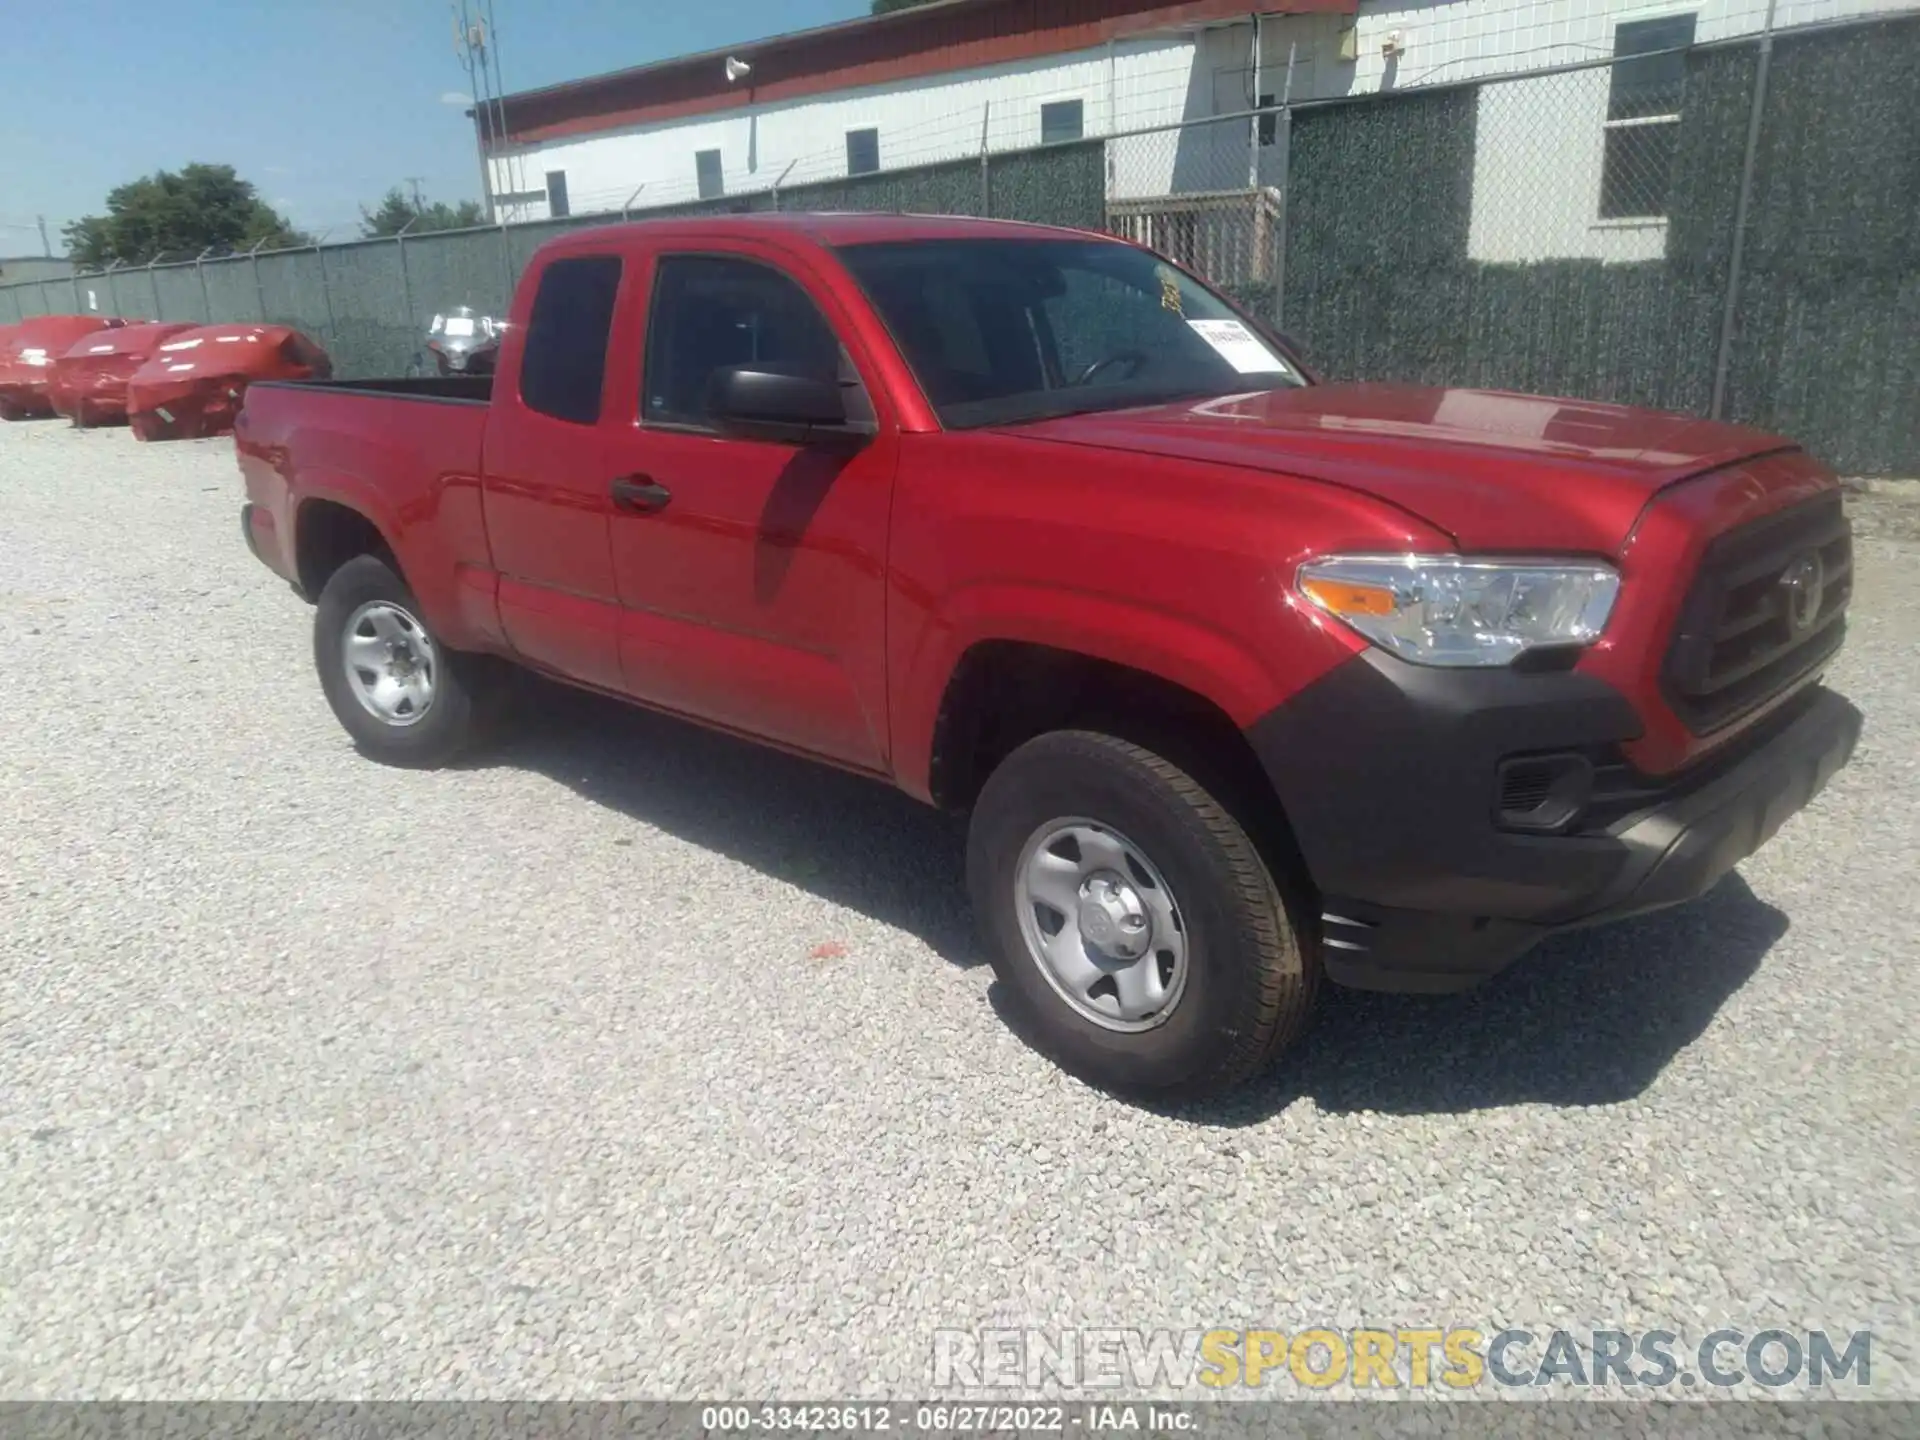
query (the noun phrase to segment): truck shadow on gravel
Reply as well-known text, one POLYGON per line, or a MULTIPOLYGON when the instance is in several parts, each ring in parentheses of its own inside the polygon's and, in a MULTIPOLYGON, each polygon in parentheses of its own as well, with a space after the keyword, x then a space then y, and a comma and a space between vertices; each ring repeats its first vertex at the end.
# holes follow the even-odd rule
POLYGON ((1236 1096, 1181 1112, 1189 1119, 1231 1127, 1256 1124, 1305 1097, 1330 1112, 1457 1113, 1522 1104, 1585 1107, 1618 1104, 1641 1096, 1678 1053, 1698 1038, 1790 927, 1786 914, 1759 899, 1736 873, 1692 905, 1550 939, 1477 990, 1452 996, 1394 996, 1327 987, 1315 1025, 1270 1073, 1236 1096))
POLYGON ((477 764, 512 766, 548 776, 598 804, 921 938, 946 961, 965 968, 985 962, 975 940, 964 887, 965 822, 922 806, 884 785, 595 695, 525 675, 520 705, 526 714, 507 741, 477 764))
MULTIPOLYGON (((1326 986, 1313 1025, 1266 1076, 1221 1101, 1165 1109, 1170 1117, 1226 1128, 1258 1124, 1303 1098, 1337 1112, 1454 1113, 1525 1103, 1591 1107, 1632 1100, 1702 1031, 1788 929, 1787 916, 1759 899, 1736 874, 1693 905, 1550 940, 1475 992, 1442 997, 1376 995, 1326 986)), ((483 764, 508 765, 549 776, 598 804, 916 936, 949 963, 968 968, 984 963, 964 892, 965 823, 917 804, 884 786, 596 696, 535 680, 524 701, 534 717, 483 764)), ((997 1013, 1018 1032, 996 984, 988 992, 997 1013)))
POLYGON ((1325 986, 1308 1032, 1261 1079, 1212 1103, 1147 1108, 1192 1123, 1235 1128, 1259 1124, 1304 1098, 1333 1113, 1369 1111, 1392 1115, 1451 1114, 1522 1104, 1585 1107, 1624 1103, 1642 1094, 1678 1053, 1702 1034, 1724 1003, 1748 981, 1790 925, 1784 913, 1760 900, 1736 873, 1692 905, 1550 939, 1475 991, 1449 996, 1386 995, 1325 986))

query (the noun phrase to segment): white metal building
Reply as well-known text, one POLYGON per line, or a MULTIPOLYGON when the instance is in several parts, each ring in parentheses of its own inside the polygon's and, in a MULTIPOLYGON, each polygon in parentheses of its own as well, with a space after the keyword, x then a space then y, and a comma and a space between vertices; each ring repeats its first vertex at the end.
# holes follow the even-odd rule
MULTIPOLYGON (((503 219, 647 208, 1074 139, 1130 135, 1108 150, 1108 193, 1115 200, 1281 184, 1271 120, 1194 124, 1289 98, 1298 102, 1436 85, 1756 35, 1767 24, 1768 0, 1218 0, 937 0, 933 4, 507 97, 492 124, 490 174, 503 219)), ((1631 213, 1609 171, 1656 146, 1677 117, 1657 104, 1621 105, 1613 69, 1601 67, 1483 87, 1479 95, 1470 251, 1474 259, 1511 262, 1563 257, 1628 260, 1658 257, 1665 243, 1665 217, 1631 213)), ((1773 24, 1781 29, 1893 10, 1904 0, 1775 0, 1773 24)))

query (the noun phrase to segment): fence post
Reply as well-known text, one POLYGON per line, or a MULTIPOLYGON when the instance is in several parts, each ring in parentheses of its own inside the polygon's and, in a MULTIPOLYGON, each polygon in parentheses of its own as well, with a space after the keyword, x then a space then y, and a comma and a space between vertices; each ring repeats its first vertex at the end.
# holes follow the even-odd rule
POLYGON ((629 213, 633 202, 646 187, 645 181, 628 196, 621 208, 622 219, 625 223, 630 217, 629 213))
POLYGON ((1272 253, 1274 295, 1272 306, 1272 323, 1277 331, 1283 327, 1286 277, 1287 237, 1291 213, 1290 172, 1291 150, 1291 95, 1297 59, 1297 41, 1289 44, 1288 60, 1282 88, 1279 114, 1276 118, 1276 142, 1280 152, 1278 159, 1280 203, 1276 238, 1272 253))
POLYGON ((1251 105, 1254 112, 1250 120, 1248 162, 1248 190, 1254 193, 1257 201, 1259 186, 1259 139, 1262 116, 1260 108, 1261 64, 1261 15, 1256 11, 1251 15, 1252 49, 1250 67, 1252 86, 1251 105))
POLYGON ((983 102, 980 154, 981 213, 983 218, 992 218, 991 184, 989 162, 989 138, 990 102, 983 102))
POLYGON ((116 270, 122 266, 122 261, 116 259, 111 262, 103 273, 106 279, 106 286, 108 290, 109 314, 120 315, 121 307, 118 296, 115 275, 116 270))
POLYGON ((1760 43, 1734 223, 1726 293, 1709 412, 1710 419, 1720 420, 1724 415, 1727 383, 1736 330, 1743 251, 1773 46, 1773 34, 1777 0, 1770 0, 1760 43))
POLYGON ((248 253, 259 313, 259 319, 264 323, 268 318, 263 285, 258 264, 259 249, 266 243, 264 238, 251 247, 248 253))
POLYGON ((499 227, 500 249, 505 287, 505 308, 510 308, 514 290, 514 276, 506 222, 503 218, 499 227))
POLYGON ((1284 327, 1288 235, 1291 215, 1290 159, 1291 139, 1291 106, 1281 109, 1277 118, 1278 173, 1279 212, 1276 222, 1276 234, 1272 249, 1273 277, 1272 321, 1277 331, 1284 327))
POLYGON ((332 304, 329 279, 326 266, 322 242, 327 232, 323 232, 313 246, 318 265, 323 295, 323 301, 326 310, 329 336, 332 343, 337 344, 339 339, 337 322, 332 304))
POLYGON ((161 312, 161 303, 157 283, 157 273, 156 268, 158 261, 157 256, 147 264, 154 320, 159 321, 165 318, 161 312))
POLYGON ((420 218, 416 215, 408 220, 396 235, 400 273, 403 295, 403 306, 406 323, 411 331, 415 325, 415 317, 410 284, 410 278, 405 249, 405 239, 407 231, 420 218))
POLYGON ((213 247, 209 246, 204 249, 194 262, 203 300, 203 312, 206 324, 213 324, 213 319, 209 293, 204 268, 204 259, 213 247))
POLYGON ((797 158, 790 161, 778 178, 774 180, 770 188, 772 208, 776 213, 781 210, 780 197, 780 189, 786 178, 797 163, 797 158))
MULTIPOLYGON (((82 313, 80 294, 79 275, 77 269, 70 269, 69 280, 73 309, 73 313, 77 314, 82 313)), ((45 296, 43 291, 43 301, 45 296)))

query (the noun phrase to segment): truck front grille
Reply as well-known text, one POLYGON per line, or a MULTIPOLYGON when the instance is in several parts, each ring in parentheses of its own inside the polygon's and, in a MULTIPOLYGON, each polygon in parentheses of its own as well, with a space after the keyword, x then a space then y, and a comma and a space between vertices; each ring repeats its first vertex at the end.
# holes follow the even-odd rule
POLYGON ((1833 655, 1842 643, 1852 584, 1851 531, 1838 492, 1734 529, 1710 544, 1680 616, 1664 667, 1662 688, 1675 713, 1696 735, 1722 728, 1795 684, 1833 655))

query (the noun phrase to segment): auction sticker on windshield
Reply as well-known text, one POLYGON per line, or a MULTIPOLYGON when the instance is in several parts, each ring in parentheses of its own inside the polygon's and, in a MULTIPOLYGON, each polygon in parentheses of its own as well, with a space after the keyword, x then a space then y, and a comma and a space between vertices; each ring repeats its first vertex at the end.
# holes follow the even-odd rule
POLYGON ((1283 372, 1287 369, 1285 362, 1275 355, 1238 320, 1189 320, 1188 325, 1239 373, 1283 372))

